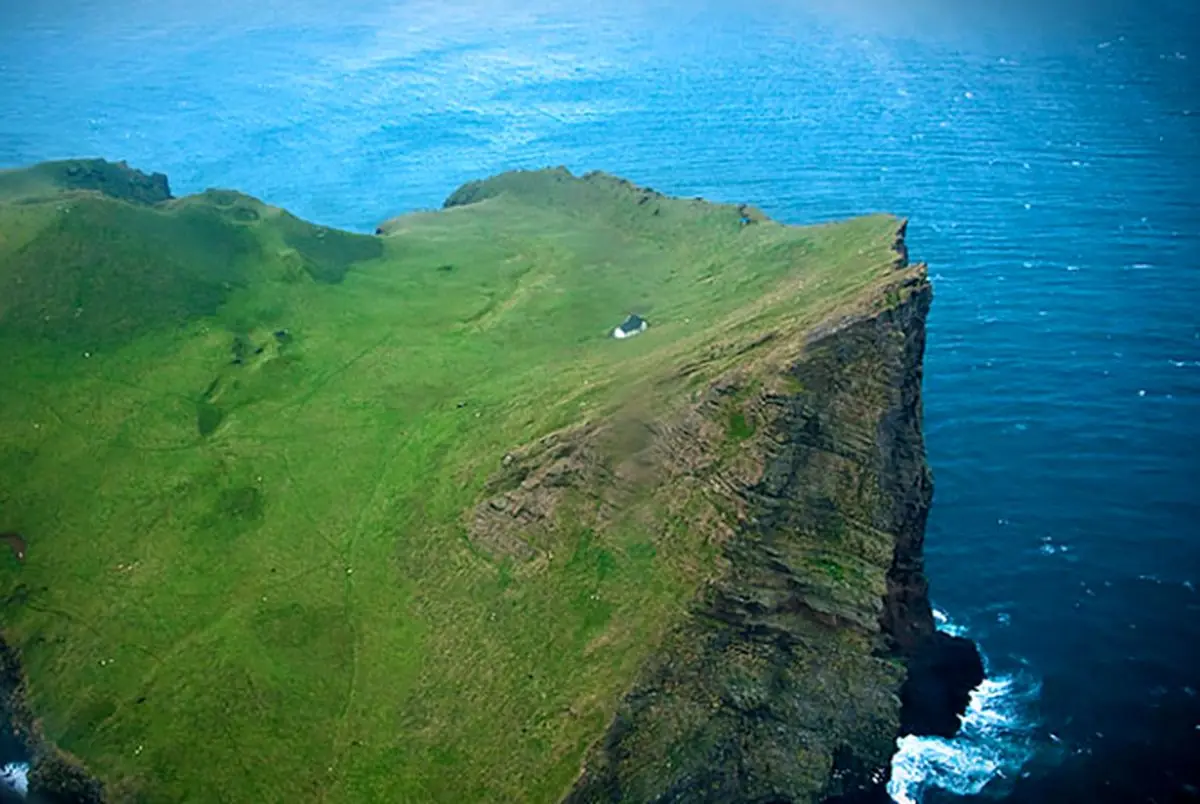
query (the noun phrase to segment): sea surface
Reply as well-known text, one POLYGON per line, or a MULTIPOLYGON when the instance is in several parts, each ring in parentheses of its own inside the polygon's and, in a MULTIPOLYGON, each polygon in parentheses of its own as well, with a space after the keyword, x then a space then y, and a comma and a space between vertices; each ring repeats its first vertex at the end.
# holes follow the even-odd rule
POLYGON ((168 173, 177 195, 213 186, 238 188, 320 223, 363 231, 404 210, 437 206, 460 183, 506 169, 554 165, 611 171, 668 193, 756 204, 778 219, 799 224, 885 209, 910 217, 910 252, 929 263, 936 293, 926 361, 926 425, 937 494, 928 532, 928 570, 943 625, 979 640, 991 678, 976 694, 959 739, 904 741, 890 792, 900 802, 944 802, 980 795, 1021 802, 1200 801, 1200 155, 1200 10, 1195 2, 764 0, 754 3, 660 0, 554 3, 537 0, 205 0, 15 0, 0 2, 0 167, 87 154, 168 173))

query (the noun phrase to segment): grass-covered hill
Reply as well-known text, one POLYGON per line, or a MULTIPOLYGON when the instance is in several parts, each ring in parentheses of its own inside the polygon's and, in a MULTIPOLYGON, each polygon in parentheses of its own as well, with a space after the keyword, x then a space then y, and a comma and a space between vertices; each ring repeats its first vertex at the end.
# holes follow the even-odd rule
MULTIPOLYGON (((786 372, 815 326, 895 306, 921 267, 896 268, 900 221, 883 215, 805 229, 779 225, 753 209, 666 197, 601 173, 577 178, 563 169, 505 174, 460 188, 441 210, 396 217, 370 237, 316 226, 233 191, 172 198, 163 179, 102 162, 61 162, 0 174, 0 531, 22 536, 23 561, 0 541, 0 635, 19 652, 27 680, 24 697, 48 741, 81 760, 118 801, 551 802, 567 793, 635 678, 729 561, 722 546, 741 522, 733 488, 762 470, 755 445, 772 436, 762 398, 798 390, 786 372), (608 333, 632 312, 651 322, 643 335, 619 342, 608 333)), ((838 611, 877 605, 891 555, 841 542, 811 543, 807 589, 838 611)))

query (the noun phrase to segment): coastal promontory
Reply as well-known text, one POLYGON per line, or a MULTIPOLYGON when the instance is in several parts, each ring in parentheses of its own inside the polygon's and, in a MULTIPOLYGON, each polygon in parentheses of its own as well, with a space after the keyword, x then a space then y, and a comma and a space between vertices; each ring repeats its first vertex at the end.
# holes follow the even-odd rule
POLYGON ((901 733, 950 733, 982 669, 973 645, 935 632, 921 556, 933 486, 922 439, 922 362, 932 290, 923 264, 909 262, 904 220, 881 214, 816 226, 784 226, 752 206, 671 197, 601 172, 577 176, 563 168, 506 173, 458 188, 440 209, 404 214, 361 234, 319 226, 231 189, 174 198, 165 177, 98 160, 73 160, 0 174, 0 762, 28 766, 28 800, 71 802, 846 802, 879 800, 901 733))

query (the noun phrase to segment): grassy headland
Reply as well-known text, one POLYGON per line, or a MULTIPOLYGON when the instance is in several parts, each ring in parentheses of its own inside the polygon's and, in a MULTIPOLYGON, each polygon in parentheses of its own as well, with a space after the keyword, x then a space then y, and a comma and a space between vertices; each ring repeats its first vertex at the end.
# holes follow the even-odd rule
MULTIPOLYGON (((25 558, 0 549, 0 625, 5 640, 19 648, 44 734, 120 793, 151 801, 553 801, 568 789, 634 676, 720 563, 718 530, 707 525, 720 495, 668 503, 649 477, 606 506, 606 488, 621 485, 602 470, 637 452, 640 429, 620 424, 596 446, 565 457, 553 446, 609 422, 658 422, 733 369, 754 389, 756 367, 784 340, 801 350, 804 332, 847 311, 894 302, 897 220, 883 215, 816 227, 787 227, 732 206, 669 198, 600 173, 578 178, 562 170, 506 174, 461 188, 443 210, 396 217, 373 238, 315 226, 235 192, 215 191, 179 199, 119 166, 63 163, 0 175, 0 531, 21 534, 25 558), (506 532, 480 511, 483 500, 523 487, 527 509, 506 532), (633 311, 650 321, 648 332, 617 342, 606 334, 633 311), (561 475, 537 475, 551 461, 568 462, 561 475), (534 481, 567 491, 538 496, 534 481)), ((743 446, 766 432, 733 394, 714 429, 716 461, 737 462, 743 446)), ((813 583, 844 584, 857 568, 823 554, 814 560, 813 583)))

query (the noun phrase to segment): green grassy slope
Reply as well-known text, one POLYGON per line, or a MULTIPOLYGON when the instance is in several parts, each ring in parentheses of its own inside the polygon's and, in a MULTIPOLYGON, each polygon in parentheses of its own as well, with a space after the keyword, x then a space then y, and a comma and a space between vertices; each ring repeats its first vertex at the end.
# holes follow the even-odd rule
MULTIPOLYGON (((41 177, 0 176, 0 531, 19 531, 29 544, 25 563, 0 551, 0 621, 5 639, 20 648, 46 735, 118 790, 152 801, 551 801, 565 793, 636 671, 714 567, 710 533, 677 518, 664 526, 634 502, 599 531, 565 513, 554 519, 556 536, 530 561, 488 549, 469 536, 469 515, 508 454, 550 433, 637 407, 661 414, 747 355, 736 350, 764 332, 797 332, 876 295, 891 271, 898 220, 881 216, 806 229, 763 221, 743 227, 739 208, 663 197, 605 176, 546 171, 505 175, 458 191, 445 210, 389 220, 381 237, 363 237, 313 226, 233 192, 148 203, 69 186, 45 196, 41 177), (621 343, 605 336, 631 311, 652 322, 647 334, 621 343)), ((734 447, 754 431, 735 416, 727 429, 734 447)))

